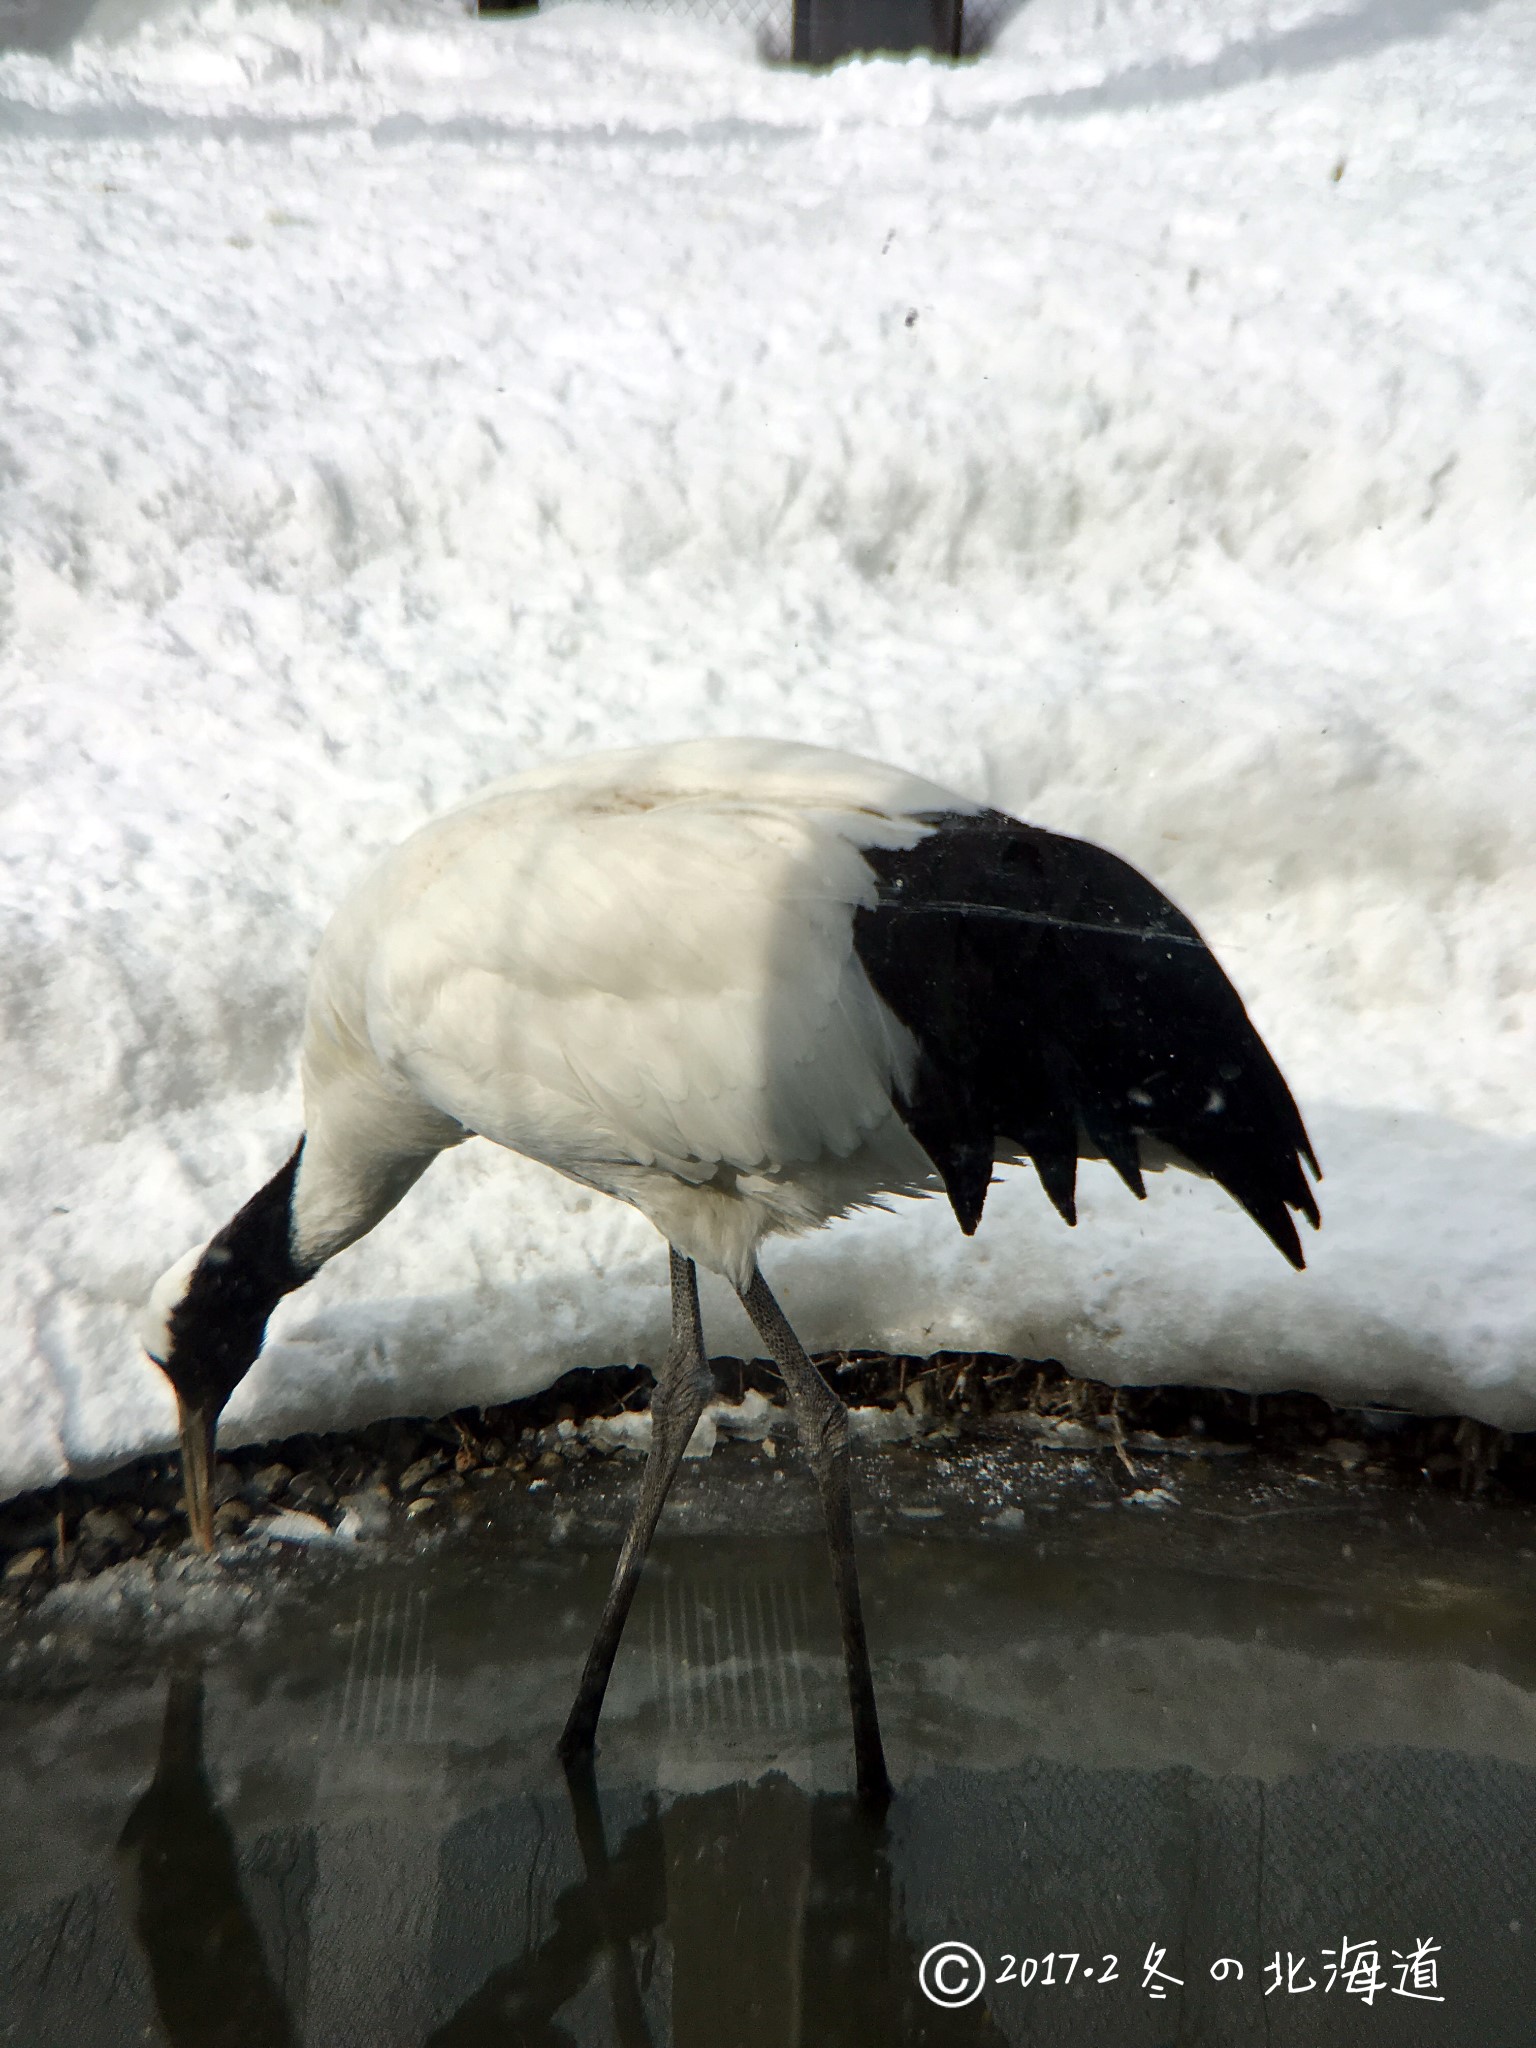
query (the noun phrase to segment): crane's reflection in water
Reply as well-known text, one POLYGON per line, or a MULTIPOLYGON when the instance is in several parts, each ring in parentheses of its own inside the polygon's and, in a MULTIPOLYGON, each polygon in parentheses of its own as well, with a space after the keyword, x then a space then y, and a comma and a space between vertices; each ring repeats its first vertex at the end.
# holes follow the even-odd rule
POLYGON ((193 1665, 174 1671, 169 1684, 155 1778, 126 1821, 118 1845, 119 1880, 128 1915, 148 1966, 156 2008, 172 2048, 288 2048, 296 2039, 282 1998, 268 1971, 262 1944, 242 1892, 234 1836, 214 1799, 204 1761, 204 1683, 201 1669, 193 1665))
MULTIPOLYGON (((604 2034, 624 2048, 832 2048, 832 2044, 1002 2043, 1005 2038, 982 2005, 940 2015, 917 1990, 918 1956, 906 1932, 889 1866, 885 1831, 848 1796, 809 1795, 781 1775, 647 1804, 610 1845, 600 1792, 590 1771, 569 1778, 570 1819, 582 1872, 549 1900, 538 1939, 500 1961, 451 2017, 424 2037, 423 2048, 584 2048, 590 2022, 562 2020, 562 2013, 598 1982, 603 1986, 604 2034)), ((120 1883, 166 2037, 174 2048, 287 2048, 301 2038, 265 1958, 256 1920, 243 1892, 234 1836, 215 1799, 204 1758, 204 1688, 201 1670, 187 1668, 170 1678, 156 1776, 129 1816, 118 1845, 120 1883)))
POLYGON ((0 2048, 540 2048, 873 2048, 1010 2041, 1018 2048, 1165 2048, 1175 2039, 1239 2048, 1418 2048, 1421 2040, 1528 2048, 1536 1982, 1536 1651, 1528 1629, 1528 1560, 1449 1520, 1402 1534, 1400 1577, 1365 1596, 1334 1565, 1361 1533, 1337 1520, 1259 1525, 1286 1574, 1257 1584, 1203 1569, 1132 1570, 1148 1540, 1129 1514, 1102 1536, 1075 1525, 1056 1553, 1006 1542, 877 1544, 870 1555, 902 1783, 883 1827, 836 1791, 848 1764, 837 1642, 801 1585, 824 1591, 819 1548, 678 1545, 654 1580, 594 1783, 563 1780, 552 1756, 577 1637, 607 1574, 596 1552, 392 1564, 321 1589, 295 1625, 253 1634, 207 1670, 153 1671, 0 1706, 0 2048), (1375 1937, 1391 1987, 1391 1952, 1434 1939, 1446 2003, 1265 1992, 1274 1955, 1310 1956, 1375 1937), (992 1973, 973 2006, 929 2008, 917 1983, 922 1955, 948 1939, 972 1943, 992 1973), (1079 1952, 1083 1968, 1052 1989, 1003 1957, 1079 1952), (1175 1985, 1156 2003, 1141 1979, 1150 1943, 1165 1950, 1175 1985), (1244 1977, 1212 1977, 1215 1958, 1241 1958, 1244 1977))
MULTIPOLYGON (((586 1868, 583 1882, 560 1896, 549 1938, 494 1973, 448 2022, 429 2037, 431 2048, 502 2048, 576 2042, 555 2018, 602 1959, 611 2000, 614 2037, 626 2048, 667 2040, 679 2048, 787 2048, 787 2044, 925 2043, 938 2016, 917 1993, 917 1962, 891 1884, 883 1833, 848 1797, 808 1796, 782 1777, 682 1797, 627 1828, 609 1855, 602 1833, 601 1807, 591 1780, 572 1777, 572 1808, 586 1868), (646 2015, 663 1944, 670 1979, 661 2030, 646 2015)), ((983 2007, 945 2016, 944 2040, 964 2044, 1004 2041, 983 2007)))

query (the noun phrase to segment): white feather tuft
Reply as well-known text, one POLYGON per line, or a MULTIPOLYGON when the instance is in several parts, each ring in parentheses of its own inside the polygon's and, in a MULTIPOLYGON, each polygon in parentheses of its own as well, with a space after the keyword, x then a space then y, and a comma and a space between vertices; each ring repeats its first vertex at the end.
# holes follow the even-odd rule
POLYGON ((192 1276, 207 1249, 206 1244, 200 1244, 187 1252, 161 1276, 152 1290, 139 1319, 138 1332, 141 1344, 153 1362, 162 1366, 169 1359, 171 1347, 169 1326, 172 1313, 185 1296, 192 1276))

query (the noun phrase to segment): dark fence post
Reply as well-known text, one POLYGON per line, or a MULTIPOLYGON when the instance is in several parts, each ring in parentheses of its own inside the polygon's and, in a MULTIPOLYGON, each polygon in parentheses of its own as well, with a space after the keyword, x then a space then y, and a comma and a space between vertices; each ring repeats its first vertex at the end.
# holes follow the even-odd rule
POLYGON ((880 52, 903 53, 924 49, 955 58, 960 54, 963 0, 794 0, 791 56, 795 63, 824 66, 848 55, 880 52))

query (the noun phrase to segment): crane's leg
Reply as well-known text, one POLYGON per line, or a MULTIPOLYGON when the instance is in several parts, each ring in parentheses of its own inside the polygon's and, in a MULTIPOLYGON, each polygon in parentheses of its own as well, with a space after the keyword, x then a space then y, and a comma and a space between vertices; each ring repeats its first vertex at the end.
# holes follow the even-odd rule
POLYGON ((784 1379, 795 1423, 818 1484, 825 1517, 840 1620, 852 1714, 857 1786, 860 1799, 868 1806, 883 1807, 892 1797, 879 1729, 855 1559, 846 1408, 808 1358, 759 1271, 755 1269, 749 1286, 740 1293, 743 1304, 784 1379))
POLYGON ((703 1348, 694 1263, 669 1246, 672 1306, 672 1338, 651 1399, 652 1441, 636 1508, 622 1547, 607 1600, 584 1668, 578 1692, 559 1743, 560 1755, 567 1760, 590 1753, 609 1677, 654 1531, 683 1453, 714 1386, 703 1348))

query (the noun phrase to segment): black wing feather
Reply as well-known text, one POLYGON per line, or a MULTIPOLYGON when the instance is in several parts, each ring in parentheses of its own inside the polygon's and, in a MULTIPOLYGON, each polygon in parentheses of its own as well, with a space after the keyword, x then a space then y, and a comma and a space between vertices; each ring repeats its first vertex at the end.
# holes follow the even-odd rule
POLYGON ((1079 1156, 1103 1155, 1137 1196, 1142 1197, 1141 1140, 1173 1149, 1231 1193, 1294 1266, 1304 1264, 1291 1209, 1318 1223, 1316 1204, 1300 1161, 1317 1165, 1295 1102, 1232 986, 1195 928, 1156 887, 1121 859, 1089 843, 1046 832, 991 811, 934 817, 932 833, 910 849, 870 849, 864 856, 880 881, 878 902, 855 913, 855 946, 874 988, 917 1039, 920 1061, 901 1114, 942 1177, 960 1225, 969 1235, 979 1222, 999 1142, 1027 1151, 1048 1196, 1068 1224, 1075 1222, 1075 1176, 1079 1156))

